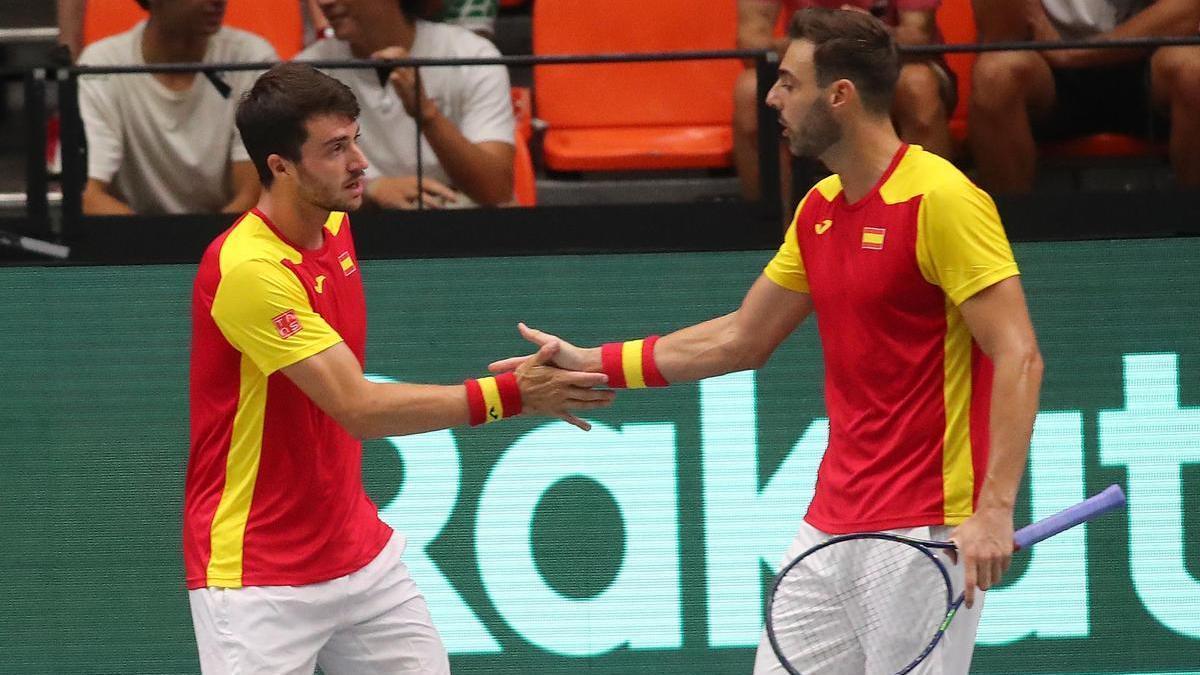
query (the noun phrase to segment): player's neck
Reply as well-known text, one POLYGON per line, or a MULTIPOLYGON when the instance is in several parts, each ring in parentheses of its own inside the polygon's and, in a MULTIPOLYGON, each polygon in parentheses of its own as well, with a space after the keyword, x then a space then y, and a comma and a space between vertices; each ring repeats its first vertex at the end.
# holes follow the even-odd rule
POLYGON ((874 188, 891 164, 902 143, 896 134, 889 119, 883 118, 879 120, 865 120, 844 130, 843 138, 822 155, 821 159, 831 171, 839 175, 847 203, 854 203, 864 197, 874 188))
POLYGON ((273 186, 263 192, 256 207, 285 238, 292 244, 306 250, 315 250, 321 247, 324 239, 323 228, 329 217, 330 212, 298 198, 281 194, 284 190, 283 186, 273 186))

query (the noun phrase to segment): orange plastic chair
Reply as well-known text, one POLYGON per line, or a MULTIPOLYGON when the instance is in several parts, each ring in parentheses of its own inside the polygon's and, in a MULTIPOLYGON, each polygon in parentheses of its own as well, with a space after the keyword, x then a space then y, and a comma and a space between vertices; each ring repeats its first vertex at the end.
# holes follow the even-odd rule
MULTIPOLYGON (((303 48, 303 19, 299 0, 229 0, 226 8, 225 25, 256 33, 272 44, 281 59, 289 59, 303 48)), ((84 19, 83 40, 85 46, 96 41, 127 30, 148 16, 133 0, 87 0, 84 19)))
POLYGON ((514 192, 517 206, 536 206, 536 183, 534 167, 528 143, 532 140, 532 106, 531 93, 529 87, 512 87, 511 94, 514 115, 516 123, 514 143, 515 147, 514 162, 514 192))
MULTIPOLYGON (((955 44, 976 42, 977 36, 973 13, 970 0, 942 0, 935 16, 945 43, 955 44)), ((952 136, 958 142, 963 142, 967 134, 967 115, 973 66, 976 58, 975 53, 952 53, 945 56, 948 66, 957 77, 958 95, 957 106, 950 116, 949 125, 952 136)))
POLYGON ((1167 154, 1167 148, 1165 144, 1147 141, 1133 136, 1115 133, 1101 133, 1044 145, 1040 148, 1046 156, 1056 158, 1132 158, 1167 154))
POLYGON ((535 173, 531 155, 526 141, 518 134, 514 140, 515 149, 514 160, 514 194, 516 202, 520 206, 529 207, 536 206, 537 201, 535 173))
MULTIPOLYGON (((738 60, 537 66, 534 70, 534 91, 538 117, 548 124, 543 141, 545 165, 552 170, 581 171, 718 168, 732 166, 732 89, 742 65, 738 60)), ((734 0, 705 0, 702 11, 695 0, 537 0, 533 7, 533 50, 536 55, 626 53, 732 49, 736 44, 736 4, 734 0)))
POLYGON ((527 144, 532 138, 533 133, 532 120, 532 94, 529 87, 511 87, 511 95, 516 126, 516 135, 527 144))

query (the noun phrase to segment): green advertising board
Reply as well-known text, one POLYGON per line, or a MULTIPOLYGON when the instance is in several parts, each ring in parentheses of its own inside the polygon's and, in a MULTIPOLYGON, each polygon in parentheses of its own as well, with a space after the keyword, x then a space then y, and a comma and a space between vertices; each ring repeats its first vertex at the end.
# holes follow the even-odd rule
MULTIPOLYGON (((590 416, 596 427, 587 434, 556 420, 520 418, 481 429, 459 429, 366 443, 364 476, 383 518, 408 536, 407 561, 445 639, 456 673, 749 673, 760 632, 764 587, 803 515, 827 433, 822 400, 820 346, 811 322, 786 341, 766 368, 660 390, 622 392, 613 408, 590 416)), ((182 574, 179 528, 188 436, 187 384, 192 266, 0 269, 0 590, 0 673, 188 673, 198 671, 182 574)), ((1129 507, 1017 555, 1005 585, 988 593, 973 673, 1144 673, 1200 670, 1200 239, 1020 244, 1016 249, 1047 369, 1017 524, 1044 516, 1117 482, 1125 488, 1129 507)), ((514 328, 520 319, 585 345, 671 330, 734 309, 771 252, 375 261, 362 264, 370 311, 368 368, 375 377, 447 384, 481 373, 491 359, 527 351, 514 328)))

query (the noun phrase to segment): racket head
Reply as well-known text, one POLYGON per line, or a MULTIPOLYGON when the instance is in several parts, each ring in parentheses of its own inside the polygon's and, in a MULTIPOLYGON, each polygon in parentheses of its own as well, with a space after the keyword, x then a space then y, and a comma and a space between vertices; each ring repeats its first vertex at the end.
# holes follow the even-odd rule
POLYGON ((767 603, 766 624, 768 639, 782 667, 792 675, 811 675, 815 673, 908 673, 930 653, 941 638, 962 598, 955 597, 950 575, 938 552, 955 548, 950 543, 914 539, 887 533, 863 533, 837 536, 808 549, 784 566, 773 580, 767 603))

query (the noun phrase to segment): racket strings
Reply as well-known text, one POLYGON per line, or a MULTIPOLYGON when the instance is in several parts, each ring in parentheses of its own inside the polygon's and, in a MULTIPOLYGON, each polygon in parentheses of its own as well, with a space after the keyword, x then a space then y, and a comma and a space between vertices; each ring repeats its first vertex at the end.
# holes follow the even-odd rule
POLYGON ((947 585, 938 565, 915 546, 889 540, 873 539, 850 539, 813 551, 793 566, 778 583, 770 608, 773 634, 779 650, 799 673, 895 673, 914 660, 928 643, 946 616, 947 585))

